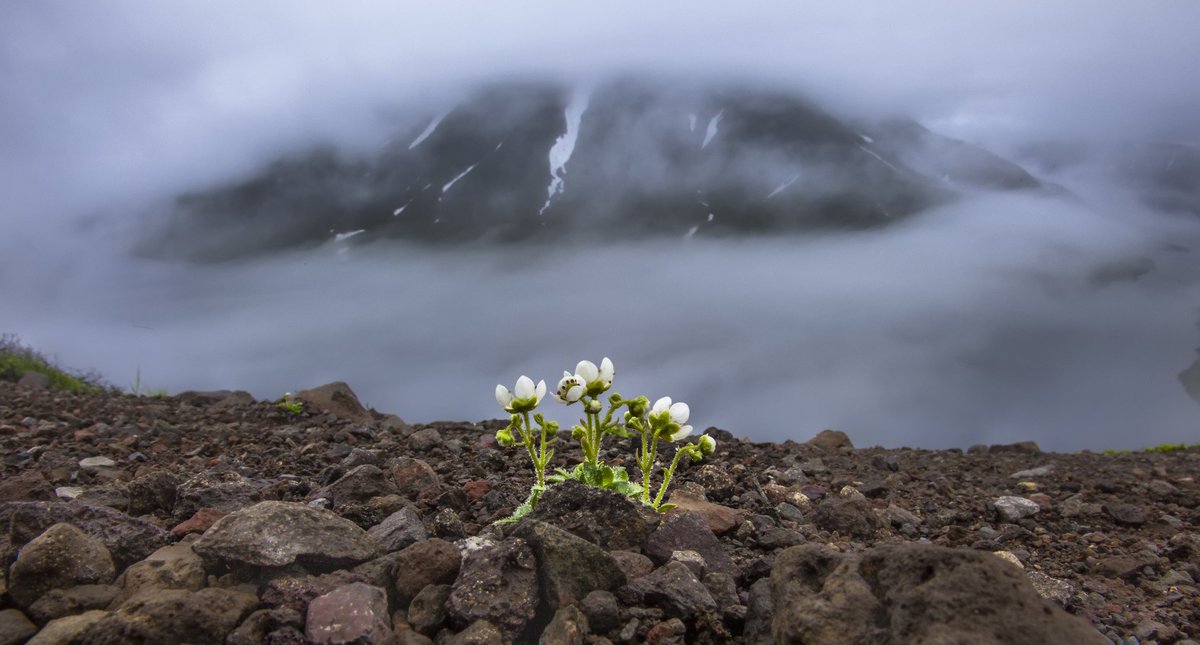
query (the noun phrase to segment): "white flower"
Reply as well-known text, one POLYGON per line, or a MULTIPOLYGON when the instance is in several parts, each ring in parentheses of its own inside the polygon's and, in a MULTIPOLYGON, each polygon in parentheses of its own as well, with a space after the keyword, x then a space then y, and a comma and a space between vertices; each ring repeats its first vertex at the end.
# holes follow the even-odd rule
POLYGON ((674 433, 670 436, 670 439, 673 443, 679 441, 689 436, 693 431, 693 426, 689 425, 682 425, 679 430, 674 433))
POLYGON ((599 368, 590 361, 584 360, 579 362, 576 367, 575 374, 585 385, 588 393, 594 396, 607 390, 611 387, 615 373, 613 362, 606 356, 602 361, 599 368))
POLYGON ((681 425, 685 424, 690 416, 690 408, 686 403, 680 402, 672 403, 671 397, 663 397, 656 401, 651 410, 651 414, 660 414, 665 411, 669 412, 669 418, 671 422, 681 425))
POLYGON ((577 375, 564 371, 563 377, 560 381, 554 393, 554 397, 561 402, 569 405, 580 400, 586 390, 586 382, 577 375))
POLYGON ((522 375, 517 381, 513 392, 503 385, 497 385, 495 391, 496 400, 502 408, 511 413, 526 412, 536 408, 546 393, 546 385, 544 380, 539 381, 536 386, 528 376, 522 375))

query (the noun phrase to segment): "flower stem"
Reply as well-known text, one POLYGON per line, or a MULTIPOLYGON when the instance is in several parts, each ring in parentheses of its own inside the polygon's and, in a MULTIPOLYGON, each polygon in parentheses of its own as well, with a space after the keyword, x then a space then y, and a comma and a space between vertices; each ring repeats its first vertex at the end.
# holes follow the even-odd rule
POLYGON ((677 450, 669 468, 665 471, 663 481, 659 491, 654 501, 653 506, 656 510, 661 506, 662 500, 669 485, 674 472, 679 461, 685 450, 677 450))

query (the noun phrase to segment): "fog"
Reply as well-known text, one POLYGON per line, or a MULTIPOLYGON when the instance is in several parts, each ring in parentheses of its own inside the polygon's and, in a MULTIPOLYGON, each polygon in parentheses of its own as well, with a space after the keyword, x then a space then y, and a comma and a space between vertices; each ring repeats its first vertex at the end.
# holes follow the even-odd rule
POLYGON ((5 3, 0 13, 0 326, 72 367, 98 369, 115 385, 179 390, 241 388, 266 398, 333 380, 346 380, 367 404, 413 421, 498 417, 491 391, 523 374, 553 382, 580 358, 615 360, 618 392, 687 400, 698 426, 715 425, 756 440, 805 439, 825 427, 845 430, 858 445, 942 447, 1033 439, 1049 449, 1118 448, 1196 440, 1200 409, 1176 380, 1200 343, 1200 226, 1195 218, 1151 212, 1101 169, 1084 167, 1053 177, 1072 192, 1065 197, 980 193, 884 230, 712 240, 700 237, 593 245, 429 248, 393 243, 354 246, 332 242, 318 249, 217 266, 142 259, 129 253, 160 204, 181 193, 244 177, 282 154, 329 142, 351 152, 376 149, 398 121, 482 82, 508 78, 552 78, 585 84, 615 72, 743 82, 797 91, 842 117, 867 120, 905 114, 935 130, 1004 153, 1046 140, 1127 140, 1200 144, 1200 43, 1192 36, 1200 5, 1182 1, 1140 6, 1088 2, 1012 3, 990 8, 929 3, 836 7, 815 3, 666 4, 652 8, 621 2, 568 10, 556 4, 355 3, 330 12, 297 3, 5 3), (1136 279, 1096 280, 1097 270, 1151 258, 1155 270, 1136 279))

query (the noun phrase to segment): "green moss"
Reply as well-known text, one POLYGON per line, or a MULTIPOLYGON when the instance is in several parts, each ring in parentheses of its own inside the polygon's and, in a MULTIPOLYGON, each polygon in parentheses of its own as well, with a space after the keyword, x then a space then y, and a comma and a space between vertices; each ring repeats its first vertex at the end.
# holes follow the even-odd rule
POLYGON ((1109 455, 1129 454, 1134 452, 1151 453, 1170 453, 1195 449, 1200 449, 1200 444, 1167 443, 1154 446, 1145 447, 1139 450, 1113 449, 1104 450, 1102 454, 1109 455))
POLYGON ((39 372, 49 377, 52 388, 70 391, 98 391, 104 389, 102 381, 98 376, 91 374, 69 371, 58 366, 41 354, 23 344, 16 335, 4 334, 0 336, 0 380, 17 381, 27 372, 39 372))

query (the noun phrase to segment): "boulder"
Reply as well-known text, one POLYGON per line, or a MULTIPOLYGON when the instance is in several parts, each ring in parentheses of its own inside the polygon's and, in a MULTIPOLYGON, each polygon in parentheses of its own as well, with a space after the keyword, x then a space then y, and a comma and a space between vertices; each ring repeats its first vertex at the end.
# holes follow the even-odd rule
POLYGON ((170 589, 199 590, 206 586, 206 575, 202 558, 194 552, 190 542, 171 545, 159 549, 145 559, 132 565, 124 571, 118 581, 121 590, 113 600, 111 608, 118 609, 123 603, 139 593, 148 590, 170 589))
POLYGON ((822 431, 805 443, 829 451, 835 451, 852 450, 854 447, 848 436, 844 432, 827 429, 822 431))
POLYGON ((107 584, 114 580, 116 573, 110 553, 100 540, 90 537, 72 524, 60 523, 52 526, 23 547, 8 573, 9 595, 19 607, 27 608, 49 590, 73 587, 85 584, 107 584))
POLYGON ((850 643, 876 642, 909 643, 1014 643, 1037 644, 1072 643, 1100 645, 1109 642, 1090 625, 1040 597, 1018 569, 985 552, 912 543, 877 547, 862 553, 842 554, 820 545, 801 545, 780 553, 770 577, 771 605, 771 632, 775 642, 850 643))
POLYGON ((537 562, 538 580, 544 601, 551 610, 578 603, 590 592, 596 590, 612 590, 626 583, 626 578, 616 560, 601 548, 577 536, 549 524, 535 520, 524 520, 513 533, 524 540, 533 552, 537 562))
POLYGON ((618 493, 588 486, 572 479, 549 489, 541 498, 536 508, 528 517, 549 523, 576 535, 606 550, 630 550, 639 551, 660 518, 657 513, 638 502, 618 493))
POLYGON ((362 406, 357 397, 345 382, 337 381, 322 386, 298 392, 296 398, 303 401, 306 405, 344 420, 360 423, 368 423, 373 420, 371 414, 362 406))
MULTIPOLYGON (((61 645, 65 643, 78 642, 78 637, 84 633, 90 626, 109 614, 109 612, 96 609, 77 614, 64 616, 55 619, 46 624, 33 638, 27 641, 24 645, 61 645)), ((1 637, 0 642, 5 642, 1 637)))
POLYGON ((142 594, 125 603, 119 610, 109 613, 90 625, 79 637, 77 641, 97 645, 121 645, 131 643, 222 643, 225 638, 258 603, 258 598, 252 594, 232 589, 207 588, 197 591, 175 590, 161 590, 142 594))
POLYGON ((381 550, 378 542, 357 525, 326 510, 295 502, 266 501, 223 517, 195 542, 192 548, 206 560, 218 561, 226 565, 246 565, 258 567, 282 567, 296 562, 311 570, 328 570, 360 563, 377 556, 381 550))

